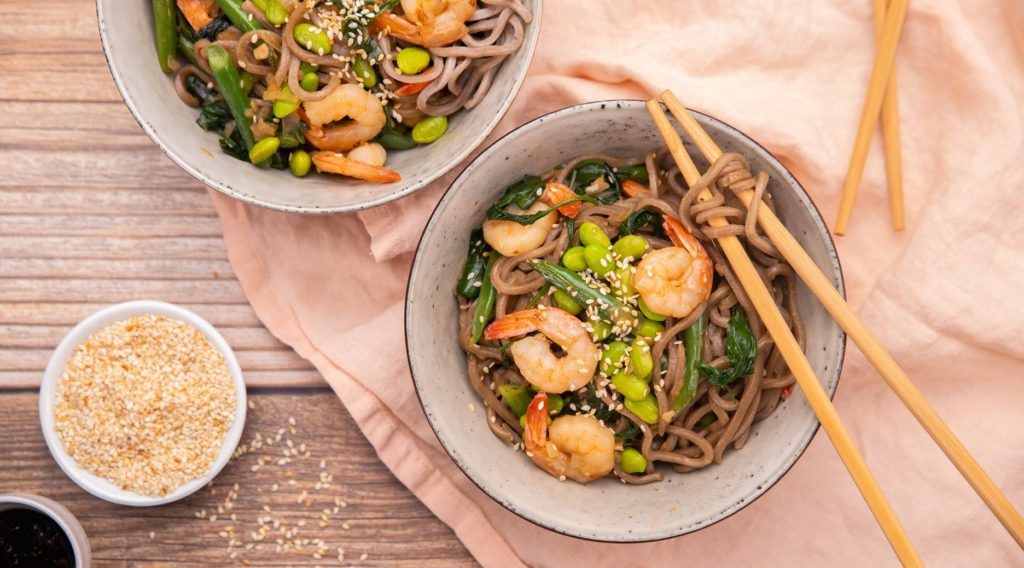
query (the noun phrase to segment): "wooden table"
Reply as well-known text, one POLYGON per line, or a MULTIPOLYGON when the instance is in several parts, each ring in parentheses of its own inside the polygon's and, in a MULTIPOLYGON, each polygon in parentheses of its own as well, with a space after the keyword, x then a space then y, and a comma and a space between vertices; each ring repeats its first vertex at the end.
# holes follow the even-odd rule
POLYGON ((0 493, 16 491, 46 495, 70 507, 90 535, 96 565, 337 565, 340 546, 347 564, 476 565, 454 535, 390 474, 322 378, 309 364, 269 334, 252 312, 228 263, 215 213, 203 187, 173 164, 147 138, 123 106, 102 57, 93 4, 85 0, 0 1, 0 171, 0 422, 5 449, 0 464, 0 493), (38 425, 37 386, 51 350, 73 324, 105 304, 144 298, 181 303, 216 324, 237 352, 250 387, 251 408, 243 441, 283 435, 266 453, 250 452, 233 461, 209 487, 179 503, 151 509, 120 507, 95 499, 72 483, 50 458, 38 425), (279 467, 280 447, 290 439, 310 455, 279 467), (251 539, 261 517, 272 528, 262 542, 251 539), (239 494, 227 511, 223 502, 237 482, 239 494), (301 540, 324 540, 322 559, 313 557, 317 547, 301 540), (277 544, 276 539, 302 543, 303 551, 277 544), (286 538, 274 521, 288 530, 300 529, 286 538))

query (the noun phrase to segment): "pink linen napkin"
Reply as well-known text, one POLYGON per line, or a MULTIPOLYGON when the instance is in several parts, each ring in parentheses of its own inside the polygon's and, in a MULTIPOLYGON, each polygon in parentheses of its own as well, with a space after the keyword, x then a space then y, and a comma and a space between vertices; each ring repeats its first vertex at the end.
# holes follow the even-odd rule
MULTIPOLYGON (((1024 148, 1024 5, 1012 0, 972 3, 969 8, 950 1, 918 0, 912 4, 898 54, 908 229, 896 234, 890 228, 880 142, 872 150, 849 234, 837 240, 852 304, 1015 504, 1024 504, 1024 438, 1019 432, 1024 391, 1023 300, 1024 216, 1020 215, 1024 148)), ((411 198, 352 216, 305 217, 252 208, 211 192, 221 219, 232 264, 256 312, 271 331, 318 367, 393 473, 454 531, 478 561, 489 566, 791 565, 896 566, 896 560, 825 436, 818 435, 797 465, 765 496, 725 521, 691 535, 655 543, 628 545, 597 544, 563 537, 530 524, 498 506, 468 481, 440 448, 419 407, 405 361, 402 314, 406 279, 414 246, 434 204, 454 176, 454 172, 411 198)), ((761 142, 795 173, 830 222, 834 217, 874 53, 870 2, 793 3, 776 0, 717 2, 548 1, 540 43, 525 87, 490 140, 519 124, 560 107, 595 99, 644 98, 671 87, 688 105, 728 121, 761 142)), ((1020 566, 1024 555, 851 344, 835 403, 924 560, 931 565, 1020 566)))

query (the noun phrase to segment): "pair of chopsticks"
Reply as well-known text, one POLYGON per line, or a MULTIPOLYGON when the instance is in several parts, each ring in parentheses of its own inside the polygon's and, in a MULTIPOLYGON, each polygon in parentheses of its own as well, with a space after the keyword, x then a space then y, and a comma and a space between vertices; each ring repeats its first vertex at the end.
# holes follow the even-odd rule
MULTIPOLYGON (((768 206, 757 209, 759 226, 810 289, 863 353, 1021 547, 1024 547, 1024 519, 940 417, 891 356, 868 329, 768 206)), ((922 562, 844 425, 738 238, 725 235, 719 242, 730 264, 822 425, 899 559, 905 566, 921 566, 922 562)), ((647 102, 647 107, 687 183, 692 186, 702 177, 656 98, 647 102)), ((711 165, 722 156, 722 151, 671 91, 664 91, 660 97, 676 120, 711 165)), ((754 195, 753 189, 737 195, 744 205, 749 208, 754 195)), ((728 224, 724 218, 718 217, 708 221, 713 227, 728 224)), ((698 198, 702 201, 712 198, 711 192, 705 189, 698 198)))
POLYGON ((887 9, 885 0, 873 0, 875 33, 877 40, 877 51, 850 163, 844 184, 836 224, 834 230, 838 236, 846 233, 853 207, 860 184, 869 148, 880 113, 882 123, 890 206, 893 228, 898 231, 905 227, 899 125, 895 72, 895 54, 899 38, 907 12, 909 0, 890 0, 887 9))

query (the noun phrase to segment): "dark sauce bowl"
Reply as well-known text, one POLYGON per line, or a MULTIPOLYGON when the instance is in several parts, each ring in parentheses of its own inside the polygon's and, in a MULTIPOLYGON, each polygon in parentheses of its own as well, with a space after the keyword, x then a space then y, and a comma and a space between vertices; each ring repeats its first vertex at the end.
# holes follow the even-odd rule
POLYGON ((42 566, 86 568, 91 567, 91 550, 84 530, 79 522, 66 508, 52 500, 39 496, 24 494, 0 494, 0 565, 6 565, 16 560, 20 566, 42 566))

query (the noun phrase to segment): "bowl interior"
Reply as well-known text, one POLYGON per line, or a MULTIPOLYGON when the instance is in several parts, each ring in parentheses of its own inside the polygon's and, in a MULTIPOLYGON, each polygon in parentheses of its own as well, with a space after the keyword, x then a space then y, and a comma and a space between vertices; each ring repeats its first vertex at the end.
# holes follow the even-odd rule
POLYGON ((261 170, 221 152, 216 134, 202 131, 195 123, 199 110, 184 106, 175 94, 170 76, 164 74, 157 64, 150 2, 97 0, 98 20, 106 57, 115 81, 129 109, 146 132, 169 157, 190 174, 212 188, 243 201, 278 210, 306 213, 330 213, 354 211, 382 204, 418 190, 455 166, 484 140, 510 105, 526 73, 540 29, 541 0, 525 0, 535 18, 527 27, 523 46, 503 62, 488 93, 474 109, 459 112, 451 117, 447 134, 435 143, 406 151, 389 153, 388 166, 401 174, 403 180, 389 184, 377 184, 331 175, 312 175, 302 179, 295 178, 286 170, 261 170))
POLYGON ((240 440, 244 428, 247 406, 246 389, 240 367, 230 346, 211 324, 192 312, 175 305, 153 301, 135 301, 110 306, 88 317, 71 330, 56 348, 45 369, 40 390, 40 421, 48 448, 62 470, 79 486, 93 495, 118 504, 136 506, 151 506, 173 502, 193 493, 211 481, 229 461, 240 440), (81 468, 66 451, 55 430, 54 410, 58 384, 69 358, 76 348, 95 332, 110 324, 142 314, 158 314, 187 323, 203 332, 212 345, 223 354, 232 377, 236 396, 235 419, 227 432, 217 457, 205 475, 187 482, 172 492, 160 497, 141 494, 125 490, 107 480, 81 468))
MULTIPOLYGON (((506 187, 528 173, 538 173, 577 156, 596 153, 635 158, 664 145, 641 101, 611 101, 576 106, 544 116, 507 135, 481 154, 458 178, 437 207, 424 232, 411 273, 406 307, 407 345, 415 385, 429 421, 449 455, 478 486, 504 506, 532 522, 571 536, 608 541, 644 541, 670 537, 693 531, 723 519, 761 495, 794 464, 812 437, 819 424, 799 389, 770 416, 756 425, 745 448, 727 452, 722 464, 682 475, 665 468, 665 481, 642 486, 627 486, 613 479, 603 479, 585 486, 552 478, 496 438, 487 427, 479 399, 467 382, 464 356, 457 342, 457 304, 452 293, 467 250, 469 231, 483 221, 485 208, 499 197, 506 187)), ((842 291, 841 272, 832 242, 816 209, 794 178, 762 147, 723 122, 698 114, 698 120, 725 151, 737 151, 750 159, 753 168, 771 175, 770 190, 782 220, 819 266, 842 291)), ((836 387, 844 349, 844 334, 802 285, 797 299, 807 324, 807 357, 830 395, 836 387)), ((688 144, 690 155, 700 154, 688 144)), ((697 160, 703 172, 707 162, 697 160)))

